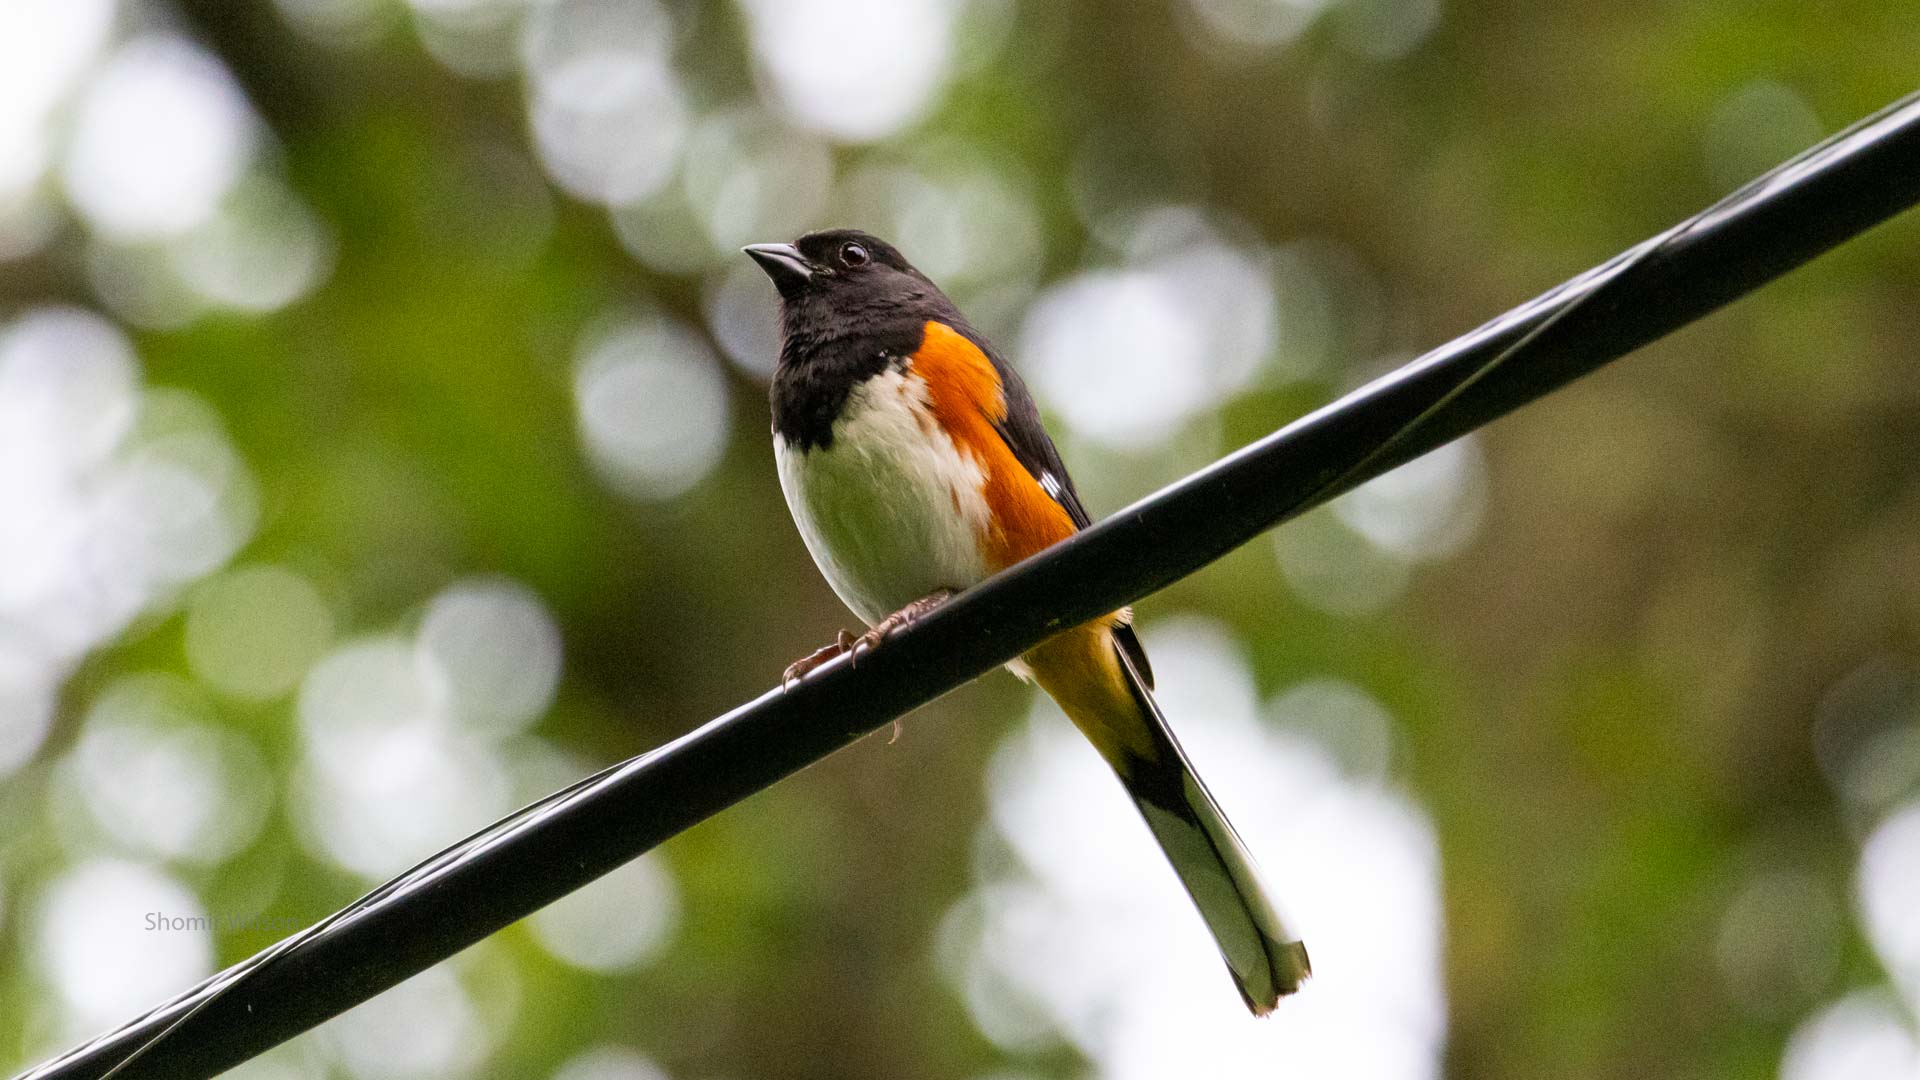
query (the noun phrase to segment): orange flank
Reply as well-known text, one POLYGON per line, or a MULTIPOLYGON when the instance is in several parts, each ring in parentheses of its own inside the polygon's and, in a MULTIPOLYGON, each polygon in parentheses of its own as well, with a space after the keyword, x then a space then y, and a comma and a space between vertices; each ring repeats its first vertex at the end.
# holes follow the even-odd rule
POLYGON ((958 448, 973 458, 985 473, 981 493, 991 511, 991 521, 981 545, 992 571, 999 571, 1073 534, 1076 529, 1064 508, 1048 495, 1015 456, 994 425, 1006 418, 1007 408, 1001 381, 990 359, 970 340, 942 322, 926 322, 923 340, 913 357, 912 368, 927 384, 931 412, 958 448))
MULTIPOLYGON (((930 411, 957 446, 979 464, 983 472, 982 495, 992 515, 981 545, 992 570, 999 571, 1072 535, 1077 530, 1064 508, 1046 493, 1012 451, 994 425, 1005 419, 1007 406, 998 372, 982 350, 960 333, 939 321, 928 321, 911 367, 927 383, 930 411)), ((1066 631, 1025 654, 1025 667, 1116 768, 1123 767, 1128 758, 1154 760, 1159 753, 1129 691, 1113 644, 1109 617, 1066 631)))

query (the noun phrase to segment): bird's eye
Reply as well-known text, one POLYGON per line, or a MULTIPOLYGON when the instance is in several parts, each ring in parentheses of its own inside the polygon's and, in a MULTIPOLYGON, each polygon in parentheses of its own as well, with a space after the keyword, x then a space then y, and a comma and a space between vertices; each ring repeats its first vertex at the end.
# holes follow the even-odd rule
POLYGON ((843 245, 840 251, 841 261, 850 268, 866 265, 870 260, 870 256, 865 247, 857 243, 850 242, 843 245))

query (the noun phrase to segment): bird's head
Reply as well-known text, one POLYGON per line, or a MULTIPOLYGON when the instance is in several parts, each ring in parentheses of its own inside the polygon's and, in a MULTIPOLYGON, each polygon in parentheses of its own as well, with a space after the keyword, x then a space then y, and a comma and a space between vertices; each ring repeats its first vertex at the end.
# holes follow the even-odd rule
POLYGON ((768 274, 781 295, 784 328, 790 337, 799 332, 814 336, 827 327, 842 333, 876 328, 887 323, 938 317, 952 308, 938 288, 887 241, 859 230, 835 229, 808 233, 792 243, 752 244, 743 249, 768 274))

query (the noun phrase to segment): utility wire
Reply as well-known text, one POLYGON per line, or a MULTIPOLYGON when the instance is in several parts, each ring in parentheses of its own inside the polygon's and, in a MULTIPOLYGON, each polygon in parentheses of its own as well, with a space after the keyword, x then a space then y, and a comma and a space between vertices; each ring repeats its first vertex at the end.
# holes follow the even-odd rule
POLYGON ((672 836, 1027 650, 1060 629, 1103 616, 1192 573, 1272 527, 1548 393, 1752 290, 1920 201, 1920 93, 1903 99, 1764 175, 1698 215, 958 596, 852 666, 836 659, 789 692, 771 691, 671 743, 570 785, 424 861, 354 903, 122 1026, 22 1075, 21 1080, 80 1080, 211 1077, 337 1015, 629 861, 672 836))

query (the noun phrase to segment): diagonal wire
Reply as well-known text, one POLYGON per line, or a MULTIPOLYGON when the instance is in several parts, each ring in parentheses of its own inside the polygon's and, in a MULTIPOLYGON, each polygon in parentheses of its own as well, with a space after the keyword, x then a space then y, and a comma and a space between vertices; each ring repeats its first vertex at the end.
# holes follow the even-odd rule
POLYGON ((660 748, 592 775, 435 854, 339 911, 137 1018, 23 1075, 33 1079, 210 1076, 338 1013, 616 867, 677 832, 1016 655, 1060 627, 1097 617, 1195 570, 1270 527, 1516 408, 1702 315, 1920 200, 1920 94, 1901 100, 1771 171, 1690 219, 966 593, 895 638, 853 672, 843 660, 828 665, 789 695, 774 691, 660 748))
POLYGON ((1540 346, 1549 333, 1576 313, 1624 287, 1620 283, 1652 257, 1691 234, 1694 230, 1760 197, 1799 174, 1809 163, 1818 161, 1838 147, 1847 146, 1858 134, 1911 110, 1920 99, 1920 92, 1882 108, 1740 187, 1705 210, 1540 298, 1539 304, 1578 289, 1574 299, 1545 318, 1380 443, 1377 448, 1309 497, 1314 503, 1350 489, 1374 474, 1368 467, 1391 454, 1422 429, 1422 425, 1447 411, 1459 398, 1517 356, 1540 346))

